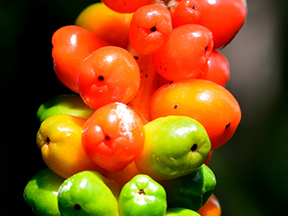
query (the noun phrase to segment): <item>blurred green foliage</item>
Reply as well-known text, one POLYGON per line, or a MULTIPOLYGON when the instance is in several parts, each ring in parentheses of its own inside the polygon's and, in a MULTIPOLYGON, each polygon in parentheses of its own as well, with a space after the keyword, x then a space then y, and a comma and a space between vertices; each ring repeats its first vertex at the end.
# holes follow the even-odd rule
MULTIPOLYGON (((52 34, 59 28, 65 25, 73 24, 79 13, 87 6, 97 1, 83 0, 79 1, 69 0, 48 0, 2 1, 0 3, 0 14, 1 86, 0 84, 2 100, 1 105, 1 144, 2 148, 1 167, 1 185, 4 189, 1 193, 1 204, 6 207, 2 211, 13 214, 15 207, 19 209, 24 213, 31 215, 31 209, 24 202, 22 195, 25 185, 33 175, 45 166, 42 160, 40 152, 35 143, 35 138, 39 125, 36 116, 36 110, 44 102, 57 95, 69 92, 56 77, 53 68, 51 53, 52 46, 51 41, 52 34)), ((287 137, 288 131, 288 88, 286 84, 288 80, 288 64, 287 57, 288 43, 287 39, 288 13, 288 0, 267 1, 263 0, 248 0, 248 4, 266 4, 269 14, 269 4, 274 4, 279 10, 280 21, 278 39, 275 43, 280 54, 282 64, 279 71, 274 72, 282 74, 281 90, 271 111, 265 114, 253 128, 244 127, 250 123, 243 111, 243 123, 238 129, 232 139, 222 147, 214 151, 211 167, 216 176, 218 183, 215 189, 215 194, 221 202, 223 216, 264 216, 279 215, 285 212, 288 189, 287 185, 288 179, 288 160, 286 155, 288 151, 288 141, 287 137)), ((250 104, 245 104, 245 96, 238 102, 243 105, 244 110, 250 104)), ((240 94, 231 86, 232 94, 240 94)), ((254 10, 249 10, 250 15, 254 10)), ((245 55, 249 55, 248 49, 245 55)), ((250 47, 256 49, 260 47, 250 47)))

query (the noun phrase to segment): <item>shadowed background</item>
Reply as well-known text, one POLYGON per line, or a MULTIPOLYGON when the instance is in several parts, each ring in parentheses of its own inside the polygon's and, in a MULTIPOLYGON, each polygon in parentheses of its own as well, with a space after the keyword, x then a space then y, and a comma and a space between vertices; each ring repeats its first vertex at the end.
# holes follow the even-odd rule
MULTIPOLYGON (((268 216, 281 214, 286 209, 288 172, 288 161, 286 155, 288 151, 288 122, 287 67, 287 22, 288 0, 248 0, 248 15, 246 23, 233 42, 226 47, 222 51, 230 62, 231 72, 231 77, 227 87, 239 102, 242 110, 242 120, 233 138, 221 148, 215 150, 210 166, 217 178, 218 183, 215 189, 215 194, 218 198, 222 207, 223 216, 268 216)), ((54 96, 65 93, 70 91, 60 83, 53 70, 51 37, 56 30, 63 26, 73 24, 79 13, 87 6, 97 1, 54 0, 44 1, 27 0, 23 1, 0 1, 0 14, 1 86, 1 158, 1 211, 13 216, 16 210, 21 210, 21 214, 32 215, 30 207, 24 202, 22 195, 24 188, 29 180, 41 169, 46 167, 42 159, 40 150, 36 146, 36 135, 39 125, 36 115, 36 111, 41 104, 54 96)))

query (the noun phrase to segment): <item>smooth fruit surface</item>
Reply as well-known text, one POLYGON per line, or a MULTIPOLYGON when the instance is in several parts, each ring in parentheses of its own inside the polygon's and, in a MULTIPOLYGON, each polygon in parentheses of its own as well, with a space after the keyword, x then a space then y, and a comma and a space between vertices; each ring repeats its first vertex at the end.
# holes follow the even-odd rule
POLYGON ((139 174, 127 183, 125 184, 120 193, 119 200, 119 210, 121 216, 140 216, 138 215, 147 216, 164 216, 167 208, 166 193, 163 187, 157 182, 147 175, 139 174))
POLYGON ((201 72, 197 78, 199 79, 203 79, 211 81, 216 83, 224 87, 229 80, 230 76, 230 66, 228 61, 224 55, 219 51, 214 49, 211 54, 208 61, 206 66, 205 67, 201 72))
POLYGON ((214 194, 212 194, 207 201, 200 209, 198 212, 202 216, 221 216, 221 208, 220 204, 218 200, 214 194))
POLYGON ((88 158, 83 149, 81 139, 82 129, 86 119, 84 119, 66 114, 61 114, 57 115, 54 115, 50 117, 43 121, 38 131, 37 136, 36 142, 38 146, 41 151, 43 159, 46 164, 51 170, 65 179, 81 171, 88 170, 94 170, 102 173, 105 171, 97 165, 88 158))
POLYGON ((186 175, 198 169, 205 161, 210 151, 211 146, 209 138, 203 126, 198 122, 190 117, 182 116, 168 116, 166 117, 156 119, 148 123, 144 126, 145 130, 145 143, 142 151, 139 157, 135 161, 136 166, 140 172, 148 175, 157 180, 166 179, 171 179, 186 175))
POLYGON ((216 179, 214 174, 210 168, 204 164, 200 168, 188 175, 178 178, 164 181, 160 181, 161 185, 163 185, 166 191, 167 195, 168 205, 170 208, 177 207, 187 208, 197 212, 207 201, 213 192, 216 185, 216 179))
POLYGON ((106 183, 105 177, 98 173, 94 171, 84 171, 76 174, 65 180, 62 184, 59 189, 58 201, 59 205, 59 209, 62 216, 84 215, 91 216, 118 216, 118 205, 117 198, 119 194, 119 189, 115 184, 112 190, 114 190, 114 195, 113 193, 106 183))
POLYGON ((47 101, 41 105, 38 109, 36 114, 38 119, 40 123, 44 121, 47 118, 53 115, 60 114, 69 114, 76 117, 80 117, 86 119, 87 119, 93 114, 95 110, 92 109, 84 103, 80 96, 75 94, 63 94, 55 97, 47 101))
POLYGON ((58 202, 57 198, 58 194, 58 189, 65 179, 64 179, 53 172, 48 168, 38 172, 38 173, 33 176, 27 184, 25 188, 23 193, 24 199, 28 205, 32 207, 32 211, 35 215, 44 216, 60 216, 60 213, 58 209, 58 202))
POLYGON ((82 145, 88 157, 97 164, 107 170, 114 172, 123 170, 124 168, 138 157, 143 148, 145 137, 144 127, 141 120, 133 109, 123 103, 110 103, 96 110, 94 114, 84 123, 82 134, 82 145))
POLYGON ((192 210, 184 208, 172 208, 168 209, 165 215, 166 216, 203 216, 198 213, 192 210))
POLYGON ((131 13, 128 14, 124 13, 119 13, 114 11, 109 8, 104 4, 102 2, 98 2, 91 5, 84 9, 78 16, 75 22, 76 25, 84 28, 92 32, 112 45, 121 47, 126 48, 129 40, 128 36, 129 32, 129 28, 133 14, 131 13))
POLYGON ((147 55, 153 53, 161 47, 165 40, 165 39, 172 29, 172 23, 170 11, 164 6, 156 4, 151 4, 149 5, 143 6, 136 11, 133 15, 129 31, 129 39, 130 43, 135 50, 142 54, 147 55))
POLYGON ((140 73, 138 64, 131 54, 126 50, 122 48, 114 46, 107 46, 98 49, 81 63, 77 79, 77 86, 81 97, 86 104, 95 110, 109 103, 116 102, 127 103, 135 97, 140 85, 140 73))
POLYGON ((211 31, 204 27, 196 24, 186 24, 173 29, 169 34, 165 40, 163 44, 153 55, 153 63, 156 70, 163 77, 168 80, 182 80, 197 77, 206 64, 211 54, 213 47, 213 37, 211 31))
POLYGON ((198 0, 201 8, 201 18, 199 24, 204 26, 208 28, 213 34, 214 47, 217 48, 227 45, 234 37, 241 28, 245 21, 247 12, 245 3, 241 0, 198 0))
POLYGON ((108 7, 113 10, 120 13, 130 13, 134 12, 139 8, 142 6, 150 4, 155 1, 153 0, 116 0, 102 0, 103 3, 108 7))
POLYGON ((79 26, 70 25, 59 28, 53 35, 52 38, 52 46, 53 44, 52 54, 55 72, 60 81, 68 88, 78 94, 78 90, 76 84, 76 80, 80 63, 94 51, 101 47, 109 45, 109 43, 100 38, 91 32, 79 26))
POLYGON ((195 24, 199 23, 201 16, 201 8, 198 1, 196 0, 182 0, 184 1, 180 1, 173 11, 172 14, 172 19, 174 28, 175 27, 187 24, 195 24))
POLYGON ((171 115, 182 115, 191 117, 198 121, 203 125, 209 136, 211 143, 212 150, 219 147, 228 141, 232 137, 240 122, 241 118, 241 110, 237 101, 231 93, 226 89, 224 87, 210 81, 198 79, 190 79, 188 80, 175 82, 161 86, 154 94, 151 100, 151 119, 155 119, 161 117, 171 115))

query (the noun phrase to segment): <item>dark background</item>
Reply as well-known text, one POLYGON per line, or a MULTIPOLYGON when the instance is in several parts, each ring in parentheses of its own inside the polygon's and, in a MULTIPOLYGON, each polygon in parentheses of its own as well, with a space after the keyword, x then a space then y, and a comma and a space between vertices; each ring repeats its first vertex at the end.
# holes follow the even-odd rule
MULTIPOLYGON (((287 62, 287 52, 288 0, 248 0, 249 11, 246 23, 233 42, 222 50, 230 62, 231 70, 231 77, 227 87, 238 101, 242 109, 242 120, 233 138, 222 147, 214 151, 211 166, 218 180, 215 192, 222 206, 223 216, 261 216, 282 215, 286 209, 288 186, 288 125, 287 62)), ((35 143, 39 123, 36 118, 36 110, 45 101, 57 95, 70 92, 58 80, 54 72, 51 54, 51 38, 53 33, 62 26, 73 24, 79 13, 87 6, 97 1, 52 0, 48 1, 25 0, 6 1, 0 0, 0 33, 1 113, 0 148, 1 184, 1 214, 13 215, 20 210, 22 214, 32 215, 30 207, 24 202, 22 195, 24 188, 29 180, 41 169, 46 167, 42 160, 41 154, 35 143)))

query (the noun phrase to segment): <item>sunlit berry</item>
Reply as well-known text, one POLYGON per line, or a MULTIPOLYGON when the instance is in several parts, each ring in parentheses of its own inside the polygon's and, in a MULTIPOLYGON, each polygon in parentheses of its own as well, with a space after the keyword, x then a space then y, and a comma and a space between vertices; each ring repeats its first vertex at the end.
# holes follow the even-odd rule
POLYGON ((231 41, 243 25, 245 21, 247 12, 245 4, 243 0, 197 0, 201 7, 201 18, 199 24, 204 26, 208 28, 213 34, 214 48, 218 48, 224 46, 231 41))
POLYGON ((211 54, 213 47, 213 39, 211 31, 204 27, 196 24, 186 24, 173 29, 169 34, 164 43, 153 55, 153 64, 157 72, 167 80, 183 80, 189 78, 194 78, 198 76, 200 72, 205 66, 211 54))
POLYGON ((52 39, 52 46, 53 44, 52 54, 54 65, 54 69, 57 76, 60 81, 67 87, 74 92, 78 93, 76 82, 78 71, 79 66, 83 60, 91 54, 97 49, 104 46, 108 46, 110 44, 91 32, 83 28, 78 26, 71 25, 69 26, 65 26, 60 28, 53 34, 52 39))
POLYGON ((230 68, 228 60, 225 57, 222 53, 216 50, 213 50, 211 55, 205 67, 201 72, 197 78, 202 79, 209 80, 223 86, 225 86, 228 81, 230 77, 230 68))
POLYGON ((130 13, 134 12, 139 8, 142 6, 150 4, 154 2, 156 0, 102 0, 102 1, 106 6, 115 11, 121 13, 130 13))
POLYGON ((168 34, 172 29, 172 23, 170 11, 165 7, 161 5, 155 4, 151 4, 139 8, 134 14, 132 18, 130 27, 129 32, 129 39, 132 47, 137 51, 142 54, 147 55, 153 53, 160 48, 168 34))
POLYGON ((175 27, 186 24, 196 24, 200 21, 201 15, 201 8, 199 4, 196 0, 182 0, 175 8, 173 11, 172 20, 174 28, 175 27))
POLYGON ((136 113, 131 108, 124 104, 115 102, 104 106, 95 111, 95 112, 84 124, 82 135, 82 143, 85 151, 89 158, 97 164, 107 170, 114 172, 122 170, 136 158, 140 154, 144 144, 144 129, 142 121, 136 113))
POLYGON ((137 62, 129 52, 123 48, 111 46, 107 46, 97 50, 80 64, 77 80, 78 91, 84 102, 93 109, 97 109, 102 106, 112 102, 118 102, 127 103, 135 97, 140 85, 140 71, 137 62))
POLYGON ((211 148, 212 150, 219 147, 228 141, 232 137, 240 122, 241 118, 241 110, 237 101, 231 93, 225 88, 217 84, 210 81, 198 79, 191 79, 187 80, 174 82, 162 86, 156 91, 152 97, 150 106, 151 118, 152 120, 160 117, 171 115, 181 115, 188 116, 200 122, 206 130, 209 136, 211 143, 211 148))

